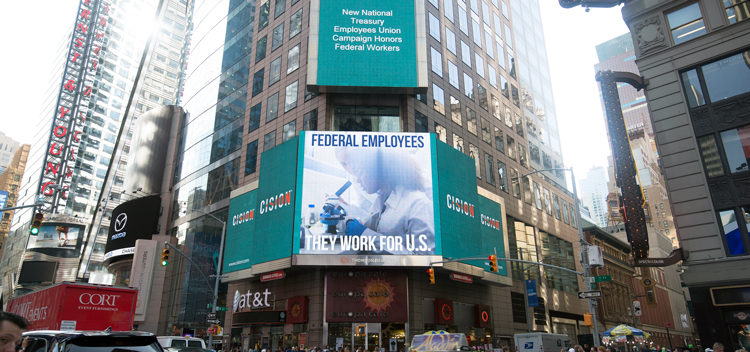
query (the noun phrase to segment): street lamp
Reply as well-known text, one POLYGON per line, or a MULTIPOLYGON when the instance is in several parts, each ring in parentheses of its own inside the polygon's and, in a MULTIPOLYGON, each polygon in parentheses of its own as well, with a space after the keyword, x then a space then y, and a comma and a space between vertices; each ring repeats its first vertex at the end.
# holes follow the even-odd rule
MULTIPOLYGON (((222 223, 223 227, 222 228, 221 237, 219 247, 219 256, 216 268, 215 282, 214 287, 212 308, 211 312, 214 317, 215 315, 217 306, 218 294, 219 281, 221 276, 221 266, 223 259, 224 242, 226 231, 226 227, 227 223, 219 218, 209 213, 202 210, 196 209, 191 210, 194 211, 199 212, 211 217, 218 221, 222 223)), ((209 349, 213 349, 213 334, 209 334, 209 349)))
MULTIPOLYGON (((581 258, 583 261, 583 272, 584 282, 588 291, 590 274, 589 264, 587 258, 587 248, 590 244, 584 239, 582 228, 579 199, 577 193, 577 189, 573 167, 569 168, 553 168, 538 170, 521 175, 521 179, 529 175, 545 171, 569 171, 571 175, 571 179, 573 188, 573 194, 576 211, 576 221, 581 251, 581 258)), ((600 346, 599 336, 597 323, 595 303, 594 299, 589 299, 589 311, 592 315, 593 319, 593 332, 594 344, 596 347, 600 346)))

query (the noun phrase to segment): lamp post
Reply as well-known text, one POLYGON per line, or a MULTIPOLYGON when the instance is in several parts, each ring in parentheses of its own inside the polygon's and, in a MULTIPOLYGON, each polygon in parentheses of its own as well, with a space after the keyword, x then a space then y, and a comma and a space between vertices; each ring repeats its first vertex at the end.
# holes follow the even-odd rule
MULTIPOLYGON (((571 179, 573 188, 573 194, 576 211, 576 221, 581 251, 581 256, 583 263, 583 276, 587 291, 589 288, 590 270, 587 258, 587 248, 590 244, 584 240, 580 215, 580 208, 579 199, 577 193, 577 189, 573 167, 570 168, 552 168, 533 171, 532 172, 521 175, 521 179, 529 175, 545 171, 569 171, 571 175, 571 179)), ((589 311, 592 315, 593 321, 593 332, 594 346, 598 347, 600 345, 596 313, 596 307, 593 299, 588 299, 589 311)))
MULTIPOLYGON (((220 242, 219 247, 219 256, 216 267, 216 271, 214 288, 213 295, 213 302, 211 310, 212 315, 215 316, 217 306, 218 294, 219 281, 221 276, 221 264, 223 259, 224 243, 225 236, 226 232, 226 222, 211 214, 202 210, 194 209, 193 211, 199 212, 211 217, 218 221, 222 223, 222 229, 220 242)), ((213 349, 213 334, 209 334, 209 349, 213 349)))

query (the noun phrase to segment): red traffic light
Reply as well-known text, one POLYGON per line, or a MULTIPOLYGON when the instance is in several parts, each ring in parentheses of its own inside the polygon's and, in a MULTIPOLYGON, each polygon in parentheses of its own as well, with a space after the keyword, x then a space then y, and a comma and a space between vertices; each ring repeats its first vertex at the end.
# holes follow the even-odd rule
POLYGON ((427 270, 427 272, 429 275, 430 284, 435 284, 434 270, 435 269, 431 268, 427 270))

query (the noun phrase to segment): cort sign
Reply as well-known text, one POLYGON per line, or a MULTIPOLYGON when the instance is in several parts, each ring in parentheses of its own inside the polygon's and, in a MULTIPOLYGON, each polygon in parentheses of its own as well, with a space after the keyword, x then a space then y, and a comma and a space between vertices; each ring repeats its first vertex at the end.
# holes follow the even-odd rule
POLYGON ((116 299, 120 297, 120 295, 95 294, 89 293, 84 293, 79 296, 79 302, 84 305, 103 306, 116 306, 116 299))
POLYGON ((246 294, 241 294, 240 291, 236 291, 234 296, 233 305, 233 312, 237 312, 242 310, 247 307, 251 308, 262 307, 270 307, 268 300, 268 296, 272 293, 267 289, 263 292, 258 292, 252 293, 248 290, 246 294))

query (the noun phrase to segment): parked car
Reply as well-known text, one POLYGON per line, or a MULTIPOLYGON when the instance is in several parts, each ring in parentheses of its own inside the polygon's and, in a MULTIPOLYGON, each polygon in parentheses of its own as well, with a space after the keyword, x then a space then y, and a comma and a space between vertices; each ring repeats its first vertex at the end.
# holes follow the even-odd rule
POLYGON ((37 330, 24 333, 23 335, 30 338, 30 343, 25 352, 52 352, 56 351, 77 352, 119 352, 124 350, 142 352, 164 352, 155 335, 145 332, 129 331, 125 332, 97 331, 71 331, 49 330, 37 330))
POLYGON ((163 348, 176 347, 184 347, 199 348, 206 349, 205 341, 199 338, 190 337, 172 336, 158 336, 157 339, 159 343, 163 348))

